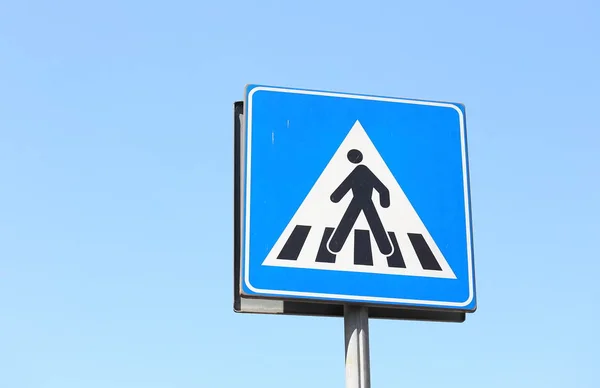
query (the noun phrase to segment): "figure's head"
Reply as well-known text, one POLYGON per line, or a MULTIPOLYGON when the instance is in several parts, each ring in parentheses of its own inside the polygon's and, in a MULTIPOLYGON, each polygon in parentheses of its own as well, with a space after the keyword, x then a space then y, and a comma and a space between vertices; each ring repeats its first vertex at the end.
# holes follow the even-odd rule
POLYGON ((350 162, 356 164, 360 163, 363 159, 363 155, 362 154, 359 150, 355 149, 351 149, 347 154, 347 157, 350 162))

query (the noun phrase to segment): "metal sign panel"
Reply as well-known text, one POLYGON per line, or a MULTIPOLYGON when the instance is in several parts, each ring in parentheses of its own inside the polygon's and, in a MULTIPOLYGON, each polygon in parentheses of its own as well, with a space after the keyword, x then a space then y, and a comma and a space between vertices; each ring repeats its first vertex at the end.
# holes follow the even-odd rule
MULTIPOLYGON (((234 204, 234 275, 233 280, 234 290, 233 309, 236 313, 330 317, 340 318, 344 316, 344 304, 306 300, 287 300, 269 299, 242 295, 240 291, 241 248, 243 195, 241 189, 243 180, 241 171, 242 143, 245 136, 244 125, 243 102, 239 101, 234 103, 234 204)), ((419 309, 390 308, 378 306, 368 308, 369 318, 383 319, 444 322, 461 323, 465 321, 465 313, 458 311, 419 309)))
POLYGON ((240 194, 240 229, 239 233, 240 279, 239 289, 241 297, 276 299, 301 302, 347 303, 352 302, 388 308, 423 308, 434 310, 474 311, 476 307, 465 118, 464 106, 456 104, 251 85, 246 88, 244 136, 240 140, 240 194))

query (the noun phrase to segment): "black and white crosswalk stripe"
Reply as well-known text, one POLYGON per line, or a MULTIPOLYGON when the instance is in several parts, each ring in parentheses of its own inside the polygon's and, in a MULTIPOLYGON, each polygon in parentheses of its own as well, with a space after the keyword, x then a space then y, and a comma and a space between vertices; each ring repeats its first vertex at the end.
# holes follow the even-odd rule
POLYGON ((310 231, 311 227, 309 226, 298 225, 294 229, 290 237, 285 244, 282 249, 278 256, 278 259, 289 260, 297 260, 310 231))
POLYGON ((396 236, 394 232, 388 232, 391 241, 394 249, 393 253, 387 257, 388 266, 396 268, 407 268, 402 254, 400 250, 398 242, 396 236))
MULTIPOLYGON (((277 257, 278 260, 297 260, 301 253, 309 234, 313 228, 307 225, 296 225, 277 257)), ((414 233, 407 233, 407 236, 423 269, 437 271, 441 271, 442 268, 422 234, 414 233)), ((373 248, 371 244, 371 234, 370 230, 354 229, 354 265, 373 266, 373 248)), ((327 227, 323 230, 320 240, 320 244, 313 261, 324 263, 336 263, 336 254, 330 252, 327 248, 327 244, 335 228, 327 227)), ((389 267, 398 268, 406 268, 406 264, 395 233, 389 230, 388 235, 392 244, 394 249, 391 255, 387 256, 387 263, 389 267)))
POLYGON ((317 254, 316 261, 318 262, 331 263, 335 263, 336 255, 332 253, 328 250, 326 246, 335 228, 326 227, 323 233, 317 254))

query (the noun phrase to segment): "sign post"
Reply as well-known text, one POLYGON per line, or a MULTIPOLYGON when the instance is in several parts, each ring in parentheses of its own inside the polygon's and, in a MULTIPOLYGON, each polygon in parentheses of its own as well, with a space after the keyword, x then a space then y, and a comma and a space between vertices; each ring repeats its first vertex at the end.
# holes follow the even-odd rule
POLYGON ((234 104, 235 157, 234 162, 234 312, 344 317, 346 388, 370 388, 369 318, 455 322, 464 322, 466 314, 474 312, 477 308, 465 110, 462 104, 255 85, 247 85, 244 100, 234 104))
POLYGON ((363 306, 345 305, 344 310, 345 353, 345 362, 346 388, 370 388, 370 358, 369 339, 368 316, 368 308, 363 306))

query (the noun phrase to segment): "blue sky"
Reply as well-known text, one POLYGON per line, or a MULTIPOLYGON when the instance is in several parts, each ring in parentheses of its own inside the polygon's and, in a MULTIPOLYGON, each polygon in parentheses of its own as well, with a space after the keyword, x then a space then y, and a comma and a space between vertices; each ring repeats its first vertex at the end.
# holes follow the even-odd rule
POLYGON ((597 244, 600 218, 600 121, 598 117, 600 6, 591 0, 566 2, 399 2, 395 1, 209 2, 75 2, 6 2, 0 5, 0 317, 0 387, 47 388, 287 387, 343 387, 343 327, 341 319, 235 315, 232 310, 232 103, 242 98, 245 84, 254 83, 461 102, 466 105, 470 153, 478 311, 461 324, 371 321, 372 386, 517 387, 596 387, 600 354, 597 244))

